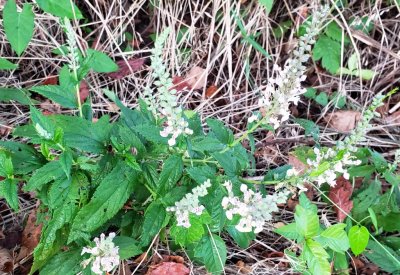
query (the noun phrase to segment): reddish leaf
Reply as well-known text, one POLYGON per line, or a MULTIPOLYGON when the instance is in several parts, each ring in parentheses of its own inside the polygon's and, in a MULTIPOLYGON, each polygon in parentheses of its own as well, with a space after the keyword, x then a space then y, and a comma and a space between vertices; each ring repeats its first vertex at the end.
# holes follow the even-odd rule
POLYGON ((171 89, 175 89, 177 91, 181 91, 186 90, 184 89, 190 90, 191 88, 190 84, 182 77, 180 76, 173 76, 172 81, 174 85, 171 89))
POLYGON ((205 94, 206 98, 210 98, 215 94, 218 92, 218 87, 214 85, 210 85, 212 86, 208 87, 205 94))
POLYGON ((3 272, 8 273, 12 271, 13 269, 13 259, 9 250, 2 248, 0 250, 0 271, 3 275, 3 272))
POLYGON ((90 94, 88 85, 86 81, 84 80, 82 80, 80 84, 79 94, 80 98, 80 102, 82 103, 85 102, 86 99, 89 95, 90 94))
POLYGON ((58 76, 48 76, 42 83, 42 85, 57 85, 58 83, 58 76))
POLYGON ((32 210, 28 217, 28 219, 25 227, 22 233, 21 249, 18 256, 18 259, 21 259, 29 255, 39 243, 42 229, 42 224, 37 225, 36 222, 37 221, 36 214, 37 209, 33 209, 35 210, 32 210))
POLYGON ((335 211, 337 215, 338 221, 341 222, 346 218, 346 212, 348 215, 353 207, 353 203, 350 199, 353 191, 351 183, 347 180, 342 177, 339 177, 336 182, 336 186, 331 188, 329 193, 329 197, 338 207, 334 206, 335 211))
POLYGON ((120 79, 133 73, 141 69, 144 64, 145 59, 139 58, 133 58, 135 57, 128 59, 127 62, 124 60, 120 60, 116 62, 119 67, 119 70, 115 72, 109 73, 107 75, 112 78, 116 79, 120 79))
POLYGON ((191 272, 190 271, 185 265, 181 263, 171 262, 163 262, 155 266, 151 267, 150 267, 146 275, 172 275, 170 274, 179 275, 187 275, 191 272))
POLYGON ((193 89, 202 89, 205 85, 206 87, 207 79, 207 75, 206 70, 200 67, 196 66, 192 68, 191 69, 186 76, 186 80, 190 85, 193 89))

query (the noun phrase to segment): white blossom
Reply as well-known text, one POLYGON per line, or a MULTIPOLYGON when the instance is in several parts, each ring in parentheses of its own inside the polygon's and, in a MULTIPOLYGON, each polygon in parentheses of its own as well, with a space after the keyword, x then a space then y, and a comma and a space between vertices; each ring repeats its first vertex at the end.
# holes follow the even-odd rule
POLYGON ((119 265, 120 258, 118 253, 120 249, 112 242, 113 238, 117 235, 114 233, 110 233, 107 239, 103 233, 100 235, 100 239, 96 237, 94 240, 96 246, 92 247, 85 247, 82 249, 81 256, 87 253, 91 255, 89 259, 82 261, 81 265, 85 268, 92 262, 91 270, 96 274, 102 274, 105 272, 110 272, 119 265))
POLYGON ((169 28, 159 35, 155 42, 154 50, 152 50, 151 63, 153 70, 152 76, 158 80, 154 82, 158 89, 157 97, 153 95, 150 88, 146 88, 144 92, 146 102, 150 111, 152 111, 155 116, 160 112, 166 119, 164 129, 159 133, 163 137, 168 137, 168 143, 170 147, 174 146, 176 143, 176 139, 181 135, 192 135, 193 131, 189 127, 188 123, 183 116, 183 112, 182 108, 178 103, 178 99, 176 95, 177 91, 173 87, 172 80, 168 72, 166 67, 163 63, 162 57, 163 47, 169 33, 169 28))
POLYGON ((273 70, 276 78, 270 78, 266 87, 262 92, 262 96, 259 100, 259 107, 268 109, 267 122, 272 124, 275 129, 279 127, 281 123, 289 119, 289 107, 291 103, 297 105, 300 99, 300 95, 306 91, 300 84, 306 79, 305 72, 306 67, 302 64, 307 62, 310 56, 307 52, 310 52, 312 46, 315 42, 315 37, 318 33, 321 26, 329 10, 327 6, 323 6, 322 8, 314 12, 313 16, 306 29, 306 32, 300 39, 297 49, 293 51, 293 57, 288 59, 284 65, 283 69, 275 64, 273 70))
POLYGON ((247 185, 243 184, 241 185, 240 190, 243 194, 243 198, 234 195, 232 188, 232 184, 230 181, 226 181, 224 185, 228 192, 228 196, 223 198, 221 205, 225 209, 226 217, 230 220, 232 220, 234 215, 239 215, 240 217, 239 223, 234 227, 241 232, 251 232, 258 233, 262 231, 264 223, 272 218, 272 213, 279 210, 276 204, 286 202, 288 191, 278 192, 272 195, 268 195, 264 197, 261 193, 248 189, 247 185))
POLYGON ((202 214, 205 208, 201 205, 199 201, 199 197, 205 197, 208 193, 207 188, 211 187, 211 181, 208 179, 202 184, 192 189, 191 193, 186 194, 184 198, 179 201, 175 203, 175 206, 167 208, 167 211, 174 212, 176 217, 178 226, 182 226, 188 228, 191 226, 189 219, 189 214, 192 213, 198 216, 202 214))
POLYGON ((259 120, 258 116, 254 114, 252 115, 248 118, 248 123, 252 123, 259 120))

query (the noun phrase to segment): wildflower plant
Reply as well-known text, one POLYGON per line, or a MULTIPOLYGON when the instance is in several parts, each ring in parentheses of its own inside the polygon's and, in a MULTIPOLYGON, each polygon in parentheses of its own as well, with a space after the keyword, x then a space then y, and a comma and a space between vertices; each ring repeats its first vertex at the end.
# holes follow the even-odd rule
MULTIPOLYGON (((41 239, 33 254, 34 260, 31 273, 38 271, 42 274, 103 274, 114 271, 121 260, 132 258, 145 252, 157 241, 170 243, 172 247, 186 249, 192 259, 203 264, 211 274, 222 273, 227 257, 227 248, 221 235, 230 236, 243 249, 274 219, 282 204, 308 182, 321 186, 326 183, 333 186, 337 177, 352 178, 347 167, 361 164, 355 155, 357 145, 363 138, 376 109, 383 101, 384 97, 377 97, 353 134, 338 144, 334 149, 316 148, 307 151, 305 162, 308 167, 302 175, 294 168, 284 170, 283 176, 275 171, 265 171, 265 180, 257 181, 246 178, 252 158, 241 142, 262 127, 269 125, 276 129, 289 119, 289 104, 296 104, 304 90, 301 84, 305 77, 305 66, 319 29, 327 15, 329 9, 324 6, 314 12, 304 36, 300 38, 299 45, 282 69, 276 68, 276 77, 270 80, 260 99, 260 105, 265 111, 264 115, 256 114, 250 116, 248 130, 238 137, 218 119, 206 119, 205 126, 196 112, 184 110, 174 89, 169 72, 162 59, 164 43, 168 37, 168 30, 159 35, 151 56, 154 85, 144 90, 144 99, 139 101, 139 107, 134 109, 127 108, 112 91, 104 90, 104 94, 120 108, 120 117, 111 121, 107 114, 93 123, 90 98, 81 103, 78 87, 90 71, 99 73, 115 71, 119 68, 107 54, 91 49, 83 51, 78 47, 73 28, 68 19, 64 19, 67 47, 62 53, 66 61, 60 72, 60 85, 35 86, 32 90, 77 113, 73 115, 62 114, 45 116, 35 106, 30 106, 31 123, 16 128, 13 135, 28 142, 0 141, 0 193, 14 210, 18 210, 18 183, 23 183, 23 191, 35 192, 40 204, 39 213, 44 217, 41 239), (263 186, 271 182, 277 185, 269 191, 263 186), (106 237, 105 232, 115 231, 119 234, 111 233, 106 237)), ((342 224, 326 228, 320 227, 316 206, 304 199, 303 193, 295 214, 295 221, 279 233, 302 244, 302 253, 298 260, 310 269, 312 274, 327 274, 331 259, 325 248, 342 253, 348 248, 342 224), (337 240, 342 244, 338 249, 337 240)), ((390 168, 388 177, 394 178, 394 168, 390 168)))

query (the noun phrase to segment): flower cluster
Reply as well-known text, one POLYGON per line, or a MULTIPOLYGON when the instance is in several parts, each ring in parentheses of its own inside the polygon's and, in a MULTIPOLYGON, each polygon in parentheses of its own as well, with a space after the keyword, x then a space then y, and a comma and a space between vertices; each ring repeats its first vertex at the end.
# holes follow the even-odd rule
POLYGON ((199 216, 203 213, 204 209, 205 209, 203 205, 201 205, 199 201, 199 197, 205 197, 208 193, 207 188, 211 187, 211 181, 207 180, 202 184, 192 189, 192 192, 187 194, 179 201, 175 203, 175 206, 167 208, 167 211, 175 212, 176 217, 178 226, 182 226, 188 228, 191 226, 189 219, 189 214, 192 213, 199 216))
POLYGON ((183 110, 178 104, 178 100, 176 95, 177 91, 173 87, 172 80, 165 66, 162 61, 162 57, 163 46, 169 34, 169 28, 162 33, 157 37, 153 51, 152 49, 151 64, 153 71, 152 76, 158 80, 153 83, 158 87, 158 93, 157 97, 153 95, 151 89, 145 89, 145 100, 153 114, 159 112, 168 119, 165 124, 165 128, 159 134, 164 137, 169 137, 168 144, 173 147, 176 143, 176 139, 182 134, 187 135, 193 134, 193 131, 188 127, 188 123, 183 116, 183 110))
POLYGON ((73 71, 76 72, 79 68, 80 67, 79 62, 79 50, 78 50, 76 38, 75 33, 70 22, 66 17, 63 22, 63 26, 64 26, 67 37, 67 43, 69 68, 73 71))
POLYGON ((302 64, 307 62, 310 56, 307 52, 311 51, 311 47, 315 42, 315 37, 318 33, 321 26, 329 10, 327 6, 323 6, 320 10, 316 11, 309 22, 304 35, 300 37, 299 45, 293 53, 294 57, 287 60, 283 68, 283 69, 276 65, 274 66, 275 78, 269 79, 266 89, 263 91, 262 96, 259 100, 259 107, 269 110, 266 116, 267 122, 273 125, 275 129, 279 127, 281 123, 289 119, 289 106, 291 102, 297 105, 299 99, 299 95, 303 94, 306 90, 301 86, 301 82, 305 80, 306 76, 304 75, 306 67, 302 64))
POLYGON ((254 231, 254 233, 262 232, 264 223, 272 218, 272 212, 278 211, 277 204, 286 202, 288 191, 277 192, 272 195, 268 195, 264 197, 261 193, 251 190, 244 184, 241 185, 240 189, 243 194, 243 198, 235 196, 232 189, 232 184, 230 181, 226 181, 224 185, 228 192, 228 197, 224 197, 222 201, 222 207, 225 209, 227 218, 232 221, 234 215, 239 215, 240 217, 239 223, 236 225, 236 229, 241 232, 249 232, 254 231))
POLYGON ((107 239, 104 234, 100 234, 100 239, 95 237, 94 241, 96 245, 95 247, 84 247, 81 253, 81 255, 86 253, 91 254, 90 258, 82 262, 81 265, 85 268, 93 261, 91 269, 95 274, 102 274, 105 272, 109 272, 119 265, 120 258, 118 253, 120 249, 111 241, 115 238, 115 233, 110 233, 107 239))
POLYGON ((342 157, 338 160, 333 161, 336 156, 337 156, 337 152, 330 147, 326 152, 322 152, 318 148, 314 148, 314 152, 316 156, 314 160, 307 159, 307 163, 310 167, 310 171, 311 170, 317 171, 322 163, 329 163, 331 167, 325 170, 315 178, 311 178, 310 180, 316 181, 319 186, 327 182, 331 186, 335 186, 336 184, 337 173, 343 174, 344 179, 349 179, 349 174, 347 171, 346 166, 360 165, 361 161, 352 156, 350 152, 345 152, 342 157))

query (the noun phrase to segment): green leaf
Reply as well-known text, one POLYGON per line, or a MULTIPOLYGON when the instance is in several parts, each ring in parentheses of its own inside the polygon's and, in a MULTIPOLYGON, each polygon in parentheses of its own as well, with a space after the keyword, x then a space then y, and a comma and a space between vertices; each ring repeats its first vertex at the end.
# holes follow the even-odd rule
POLYGON ((200 137, 193 140, 193 143, 192 150, 202 152, 215 152, 222 151, 226 146, 219 140, 215 138, 208 136, 204 136, 206 137, 200 137))
POLYGON ((304 255, 307 262, 307 264, 311 272, 311 274, 320 275, 330 275, 331 273, 331 268, 328 260, 329 256, 322 246, 317 242, 311 239, 308 239, 304 247, 304 255))
POLYGON ((30 88, 30 90, 35 92, 59 104, 63 107, 67 108, 71 108, 73 109, 78 107, 76 96, 75 94, 70 91, 64 89, 60 86, 56 85, 48 85, 46 86, 38 86, 30 88))
POLYGON ((306 89, 306 91, 303 95, 307 98, 314 99, 316 96, 317 90, 314 88, 310 87, 306 89))
POLYGON ((275 232, 283 236, 288 239, 293 240, 298 240, 302 238, 302 235, 299 234, 296 223, 291 223, 286 225, 285 225, 274 230, 274 232, 275 232))
MULTIPOLYGON (((342 30, 340 26, 334 21, 330 21, 332 22, 328 24, 325 30, 326 35, 335 40, 341 43, 342 41, 342 30)), ((350 43, 350 40, 348 36, 346 35, 343 36, 344 40, 344 44, 346 45, 350 43)))
POLYGON ((214 234, 210 234, 212 235, 207 235, 203 237, 195 248, 195 257, 200 260, 206 267, 207 271, 213 274, 219 274, 223 272, 227 256, 227 251, 225 243, 220 237, 214 234))
POLYGON ((68 275, 74 275, 79 273, 82 269, 80 264, 82 260, 81 249, 75 249, 60 253, 51 258, 47 264, 41 269, 40 274, 45 275, 55 275, 59 274, 68 275))
POLYGON ((300 235, 305 237, 306 238, 310 238, 314 237, 318 234, 319 228, 319 222, 318 215, 312 211, 301 206, 302 205, 298 205, 296 206, 295 217, 296 225, 298 232, 300 235))
POLYGON ((18 206, 19 202, 18 197, 17 191, 18 193, 18 188, 17 184, 18 182, 12 179, 5 179, 1 181, 0 182, 0 197, 3 197, 9 205, 14 211, 18 211, 18 206))
POLYGON ((373 209, 372 208, 368 208, 368 211, 370 215, 371 220, 374 226, 376 231, 379 229, 378 226, 377 218, 375 213, 373 209))
POLYGON ((55 135, 55 125, 51 122, 49 118, 45 116, 33 106, 30 106, 30 111, 32 123, 38 135, 42 138, 49 140, 53 139, 55 135))
POLYGON ((37 3, 42 10, 49 13, 62 18, 66 17, 69 19, 82 19, 83 17, 81 12, 73 2, 74 1, 68 0, 36 0, 37 3))
POLYGON ((228 226, 226 229, 229 234, 239 246, 240 247, 243 249, 247 249, 250 245, 253 239, 254 240, 256 238, 256 234, 253 232, 242 232, 238 231, 235 227, 235 226, 230 225, 232 226, 228 226))
POLYGON ((350 71, 355 71, 353 70, 357 69, 358 65, 358 58, 357 53, 353 53, 350 57, 348 61, 348 67, 350 71))
POLYGON ((35 172, 32 176, 27 183, 24 188, 25 191, 34 191, 42 189, 44 185, 61 177, 64 175, 64 171, 62 169, 59 161, 51 161, 53 162, 49 162, 39 169, 35 171, 35 172))
POLYGON ((308 136, 312 136, 315 141, 318 141, 319 137, 319 133, 320 133, 318 125, 316 125, 313 121, 305 119, 297 118, 295 118, 294 121, 300 125, 305 131, 305 135, 308 136))
POLYGON ((13 176, 14 170, 12 160, 8 153, 8 152, 2 150, 2 148, 0 148, 0 176, 10 178, 13 176))
POLYGON ((61 166, 67 177, 68 178, 70 177, 73 160, 72 152, 70 150, 66 150, 60 155, 59 159, 61 166))
POLYGON ((360 254, 364 251, 367 246, 369 238, 369 233, 367 228, 363 226, 360 226, 356 225, 352 227, 351 227, 348 233, 349 240, 350 242, 350 247, 352 251, 355 255, 356 256, 360 254))
POLYGON ((314 100, 319 104, 323 106, 329 105, 328 104, 328 100, 329 102, 328 95, 324 92, 320 92, 315 98, 314 100))
POLYGON ((363 254, 371 261, 385 271, 393 274, 397 274, 400 270, 400 255, 389 247, 378 243, 372 240, 370 240, 367 247, 369 251, 363 254))
POLYGON ((218 162, 222 167, 227 175, 230 177, 234 177, 237 175, 238 171, 237 159, 235 158, 230 150, 223 153, 216 152, 211 154, 218 162))
POLYGON ((304 207, 305 209, 309 210, 315 214, 317 214, 318 210, 317 206, 311 201, 308 199, 304 192, 300 194, 299 198, 299 202, 300 206, 304 207))
POLYGON ((189 219, 191 226, 188 228, 182 226, 178 226, 175 222, 173 225, 170 229, 170 235, 174 238, 175 242, 184 247, 187 245, 197 242, 203 237, 205 231, 201 220, 200 217, 190 214, 189 219))
POLYGON ((328 227, 328 228, 323 231, 317 239, 318 242, 324 245, 326 245, 333 250, 337 252, 344 252, 348 250, 350 246, 349 244, 349 240, 346 233, 344 229, 346 226, 346 224, 340 223, 328 227))
POLYGON ((328 70, 331 74, 335 74, 340 67, 341 53, 341 47, 340 43, 328 37, 329 36, 322 35, 317 41, 314 47, 313 52, 313 59, 317 61, 318 60, 322 59, 322 67, 328 70))
POLYGON ((218 140, 224 144, 229 144, 233 142, 234 138, 232 131, 225 126, 223 122, 218 120, 210 118, 206 120, 208 126, 210 127, 211 131, 208 135, 216 137, 218 140))
POLYGON ((129 258, 133 257, 142 253, 142 250, 138 247, 137 242, 136 240, 130 237, 124 236, 116 236, 113 240, 114 244, 119 247, 119 253, 118 251, 121 260, 129 259, 129 258))
POLYGON ((332 100, 335 104, 335 108, 336 107, 340 109, 343 108, 346 104, 347 99, 346 96, 339 94, 341 93, 335 92, 330 96, 331 102, 332 100))
POLYGON ((19 56, 23 53, 32 37, 34 28, 34 14, 32 10, 32 6, 28 4, 24 4, 23 7, 22 12, 17 12, 17 8, 15 0, 8 0, 4 6, 3 15, 3 23, 5 32, 8 39, 12 47, 19 56))
POLYGON ((141 239, 141 244, 145 246, 150 242, 153 237, 157 235, 162 228, 165 227, 168 222, 169 218, 166 211, 165 206, 159 201, 153 201, 147 208, 145 213, 142 231, 141 239))
POLYGON ((164 163, 157 185, 158 190, 158 194, 162 195, 166 193, 173 188, 179 179, 181 178, 183 170, 183 163, 182 156, 180 155, 171 155, 164 163))
POLYGON ((18 65, 14 64, 7 60, 8 59, 2 58, 0 56, 0 70, 13 70, 18 68, 18 65))
POLYGON ((106 73, 113 72, 117 71, 119 67, 118 66, 109 56, 99 51, 91 49, 86 50, 87 56, 84 61, 84 63, 85 63, 96 72, 99 73, 106 73))
POLYGON ((260 4, 261 5, 265 7, 268 14, 269 13, 270 13, 272 9, 274 2, 273 0, 258 0, 260 4))
POLYGON ((20 103, 25 105, 29 105, 33 103, 32 101, 27 94, 29 93, 26 90, 17 88, 4 88, 0 87, 0 102, 5 102, 16 101, 20 103))
MULTIPOLYGON (((111 172, 103 179, 93 195, 89 203, 81 208, 73 222, 72 230, 75 232, 85 232, 89 233, 92 232, 101 226, 107 221, 114 217, 115 214, 120 210, 131 194, 137 182, 137 173, 120 160, 111 172)), ((70 236, 69 241, 72 241, 70 236)))

